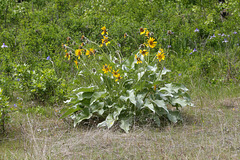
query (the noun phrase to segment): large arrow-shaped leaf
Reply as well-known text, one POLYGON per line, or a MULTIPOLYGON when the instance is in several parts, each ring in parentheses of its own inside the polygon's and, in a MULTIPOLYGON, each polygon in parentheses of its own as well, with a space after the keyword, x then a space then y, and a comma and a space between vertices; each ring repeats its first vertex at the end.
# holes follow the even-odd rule
POLYGON ((143 107, 149 108, 152 112, 153 111, 154 114, 155 112, 154 106, 149 99, 146 99, 145 103, 143 107))
POLYGON ((128 133, 132 122, 132 118, 130 117, 126 118, 121 120, 120 128, 122 129, 127 133, 128 133))
POLYGON ((172 102, 173 105, 179 104, 183 107, 187 106, 188 104, 189 103, 185 100, 181 98, 176 98, 178 99, 174 99, 172 102))
POLYGON ((156 104, 159 108, 163 108, 167 113, 169 112, 164 101, 162 100, 153 100, 152 102, 156 104))
POLYGON ((90 114, 89 108, 83 108, 81 113, 77 115, 74 121, 74 127, 83 120, 91 118, 92 114, 91 112, 90 114))

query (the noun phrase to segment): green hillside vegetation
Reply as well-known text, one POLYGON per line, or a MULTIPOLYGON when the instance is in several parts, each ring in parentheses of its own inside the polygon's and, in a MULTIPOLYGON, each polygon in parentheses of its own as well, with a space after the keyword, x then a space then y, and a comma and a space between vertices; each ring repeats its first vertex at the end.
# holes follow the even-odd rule
MULTIPOLYGON (((0 140, 0 145, 11 151, 9 138, 15 137, 19 139, 24 138, 18 145, 32 144, 28 152, 14 148, 17 154, 10 154, 0 150, 0 158, 12 158, 19 155, 28 159, 39 157, 45 148, 42 142, 36 142, 36 137, 46 137, 48 133, 44 134, 35 130, 40 126, 50 128, 55 124, 62 129, 53 129, 57 134, 68 129, 70 134, 63 137, 62 141, 78 135, 85 134, 86 128, 93 127, 93 137, 99 130, 99 134, 106 132, 114 137, 115 132, 119 136, 124 132, 139 136, 140 132, 162 141, 161 137, 156 137, 158 132, 165 136, 171 129, 171 138, 178 139, 173 133, 186 134, 180 129, 186 127, 193 133, 200 131, 205 137, 201 139, 203 148, 207 148, 208 144, 206 139, 210 137, 205 131, 223 134, 218 139, 233 138, 235 142, 239 142, 240 137, 235 135, 239 130, 239 116, 240 62, 240 2, 235 0, 109 0, 16 0, 5 0, 0 3, 0 130, 3 134, 0 140), (225 138, 225 128, 230 128, 235 131, 225 138), (221 130, 213 126, 218 126, 221 118, 226 120, 226 126, 221 120, 221 130), (22 136, 16 134, 20 130, 28 135, 22 136), (111 129, 111 131, 99 129, 95 126, 111 129)), ((220 153, 221 142, 209 146, 217 146, 213 153, 212 158, 219 156, 224 159, 228 157, 235 159, 238 155, 237 143, 232 143, 224 148, 226 154, 220 153)), ((115 156, 109 153, 117 151, 120 160, 123 156, 126 150, 120 147, 114 148, 116 137, 110 143, 111 148, 106 157, 100 155, 100 159, 111 159, 115 156)), ((84 148, 85 153, 94 153, 91 158, 84 153, 83 159, 96 159, 102 146, 94 146, 92 151, 84 148)), ((193 155, 202 153, 205 149, 191 151, 191 147, 182 140, 179 145, 187 145, 185 154, 192 158, 197 158, 193 155)), ((188 159, 177 146, 175 157, 172 152, 161 157, 173 159, 180 155, 180 159, 188 159)), ((57 155, 44 152, 46 159, 51 158, 55 159, 64 158, 65 152, 57 155)), ((152 152, 153 156, 143 155, 142 159, 157 157, 157 152, 152 152)), ((151 149, 157 147, 157 143, 152 141, 153 145, 145 144, 151 149)), ((142 158, 140 154, 135 154, 136 150, 132 150, 134 157, 142 158)), ((55 147, 46 150, 57 152, 55 147)), ((87 141, 78 144, 89 145, 87 141)), ((126 159, 131 159, 131 155, 127 154, 126 159)), ((74 159, 73 155, 66 158, 74 159)), ((144 143, 140 140, 136 143, 144 143)))

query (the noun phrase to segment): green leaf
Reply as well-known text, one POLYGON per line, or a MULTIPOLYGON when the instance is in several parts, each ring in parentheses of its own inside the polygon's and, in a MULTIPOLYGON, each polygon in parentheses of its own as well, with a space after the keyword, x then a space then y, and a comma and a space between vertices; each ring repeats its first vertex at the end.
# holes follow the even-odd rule
POLYGON ((159 90, 161 91, 165 90, 166 91, 169 93, 178 93, 179 90, 181 90, 185 92, 189 90, 184 86, 180 84, 176 84, 168 83, 170 84, 165 84, 165 87, 163 87, 159 90))
POLYGON ((171 70, 165 69, 164 68, 160 74, 160 72, 156 73, 157 78, 158 76, 157 81, 162 81, 162 76, 169 72, 171 72, 171 70))
POLYGON ((162 80, 158 80, 154 82, 153 85, 157 85, 163 83, 162 80))
MULTIPOLYGON (((65 118, 75 112, 81 110, 81 108, 79 107, 72 107, 66 111, 60 118, 60 119, 65 118)), ((62 112, 62 111, 61 110, 61 112, 62 112)))
POLYGON ((163 108, 167 113, 169 112, 164 101, 162 100, 153 100, 155 101, 151 101, 154 102, 159 108, 163 108))
POLYGON ((114 108, 116 104, 116 103, 111 104, 113 105, 107 105, 108 108, 114 108))
POLYGON ((154 115, 153 118, 158 127, 162 126, 161 125, 159 117, 156 115, 154 115))
POLYGON ((90 99, 92 96, 93 92, 80 92, 76 94, 77 97, 79 101, 81 101, 85 99, 85 98, 90 99))
POLYGON ((102 122, 98 124, 98 127, 107 127, 109 129, 112 127, 115 121, 115 119, 114 119, 112 114, 110 114, 106 117, 105 121, 102 122))
POLYGON ((120 100, 127 102, 127 100, 130 98, 125 96, 124 96, 120 96, 120 100))
POLYGON ((130 89, 133 84, 134 84, 134 80, 132 79, 126 79, 128 80, 123 80, 123 87, 127 89, 130 89))
POLYGON ((182 105, 180 106, 184 107, 188 105, 188 102, 185 100, 181 98, 176 98, 178 99, 173 99, 172 104, 173 105, 175 106, 177 104, 182 105))
POLYGON ((89 108, 83 108, 81 113, 78 115, 76 117, 74 121, 74 127, 83 120, 91 118, 92 114, 91 112, 90 114, 89 108))
POLYGON ((146 81, 141 81, 143 82, 139 82, 134 85, 133 90, 134 88, 136 92, 139 91, 144 90, 142 89, 146 87, 146 81))
POLYGON ((148 71, 156 72, 158 67, 157 66, 156 64, 153 66, 148 65, 147 68, 148 71))
POLYGON ((115 106, 116 109, 113 113, 113 117, 116 121, 117 120, 119 115, 120 115, 121 111, 125 108, 121 108, 117 106, 115 106))
POLYGON ((178 120, 182 120, 181 116, 180 115, 179 111, 169 111, 169 114, 167 114, 168 119, 172 122, 175 123, 177 123, 178 120))
MULTIPOLYGON (((103 78, 102 85, 105 85, 106 86, 108 90, 112 89, 113 85, 113 80, 108 76, 104 74, 102 78, 103 78)), ((114 83, 115 85, 115 82, 114 83)))
POLYGON ((94 92, 92 95, 91 101, 90 102, 90 106, 92 104, 99 99, 102 98, 106 97, 107 93, 105 91, 103 92, 94 92))
POLYGON ((149 108, 152 112, 153 111, 154 114, 155 112, 154 106, 149 99, 146 99, 145 103, 143 107, 149 108))
POLYGON ((90 106, 90 99, 85 99, 81 101, 81 104, 84 106, 90 106))
POLYGON ((145 72, 146 71, 143 71, 137 74, 138 76, 138 81, 141 79, 145 72))
POLYGON ((161 98, 161 99, 166 100, 169 98, 174 97, 173 94, 169 93, 164 94, 160 92, 158 93, 161 98))
POLYGON ((129 93, 129 98, 130 102, 136 106, 136 102, 135 97, 134 90, 130 90, 126 91, 129 93))
POLYGON ((74 90, 72 91, 75 92, 75 91, 82 92, 92 92, 96 90, 98 88, 95 86, 90 86, 88 87, 81 87, 74 90))
POLYGON ((93 92, 84 92, 82 95, 82 97, 87 99, 91 99, 93 94, 95 93, 93 92))
POLYGON ((127 92, 129 96, 128 97, 124 96, 120 96, 120 100, 127 102, 128 98, 130 101, 130 102, 136 106, 136 101, 135 96, 133 88, 132 90, 127 90, 127 92))
POLYGON ((95 113, 96 112, 101 115, 104 113, 103 106, 104 108, 104 102, 97 102, 92 105, 90 105, 91 109, 92 109, 92 113, 95 113))
POLYGON ((144 94, 138 94, 136 97, 136 107, 141 108, 143 106, 144 102, 145 101, 143 101, 147 93, 142 93, 144 94))
POLYGON ((127 133, 129 133, 129 131, 132 121, 132 117, 128 117, 128 118, 123 119, 119 122, 121 122, 120 127, 122 129, 127 133))
POLYGON ((165 69, 163 69, 161 73, 161 75, 164 75, 168 73, 169 72, 171 72, 171 70, 165 69))

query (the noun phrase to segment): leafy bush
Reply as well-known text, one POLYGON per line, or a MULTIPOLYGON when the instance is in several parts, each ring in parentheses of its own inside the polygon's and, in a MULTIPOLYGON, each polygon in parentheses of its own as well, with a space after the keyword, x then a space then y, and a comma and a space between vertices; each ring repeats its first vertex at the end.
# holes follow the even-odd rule
POLYGON ((32 96, 36 99, 43 102, 44 101, 48 101, 51 103, 57 102, 64 99, 65 89, 65 85, 64 81, 60 78, 59 80, 56 75, 55 70, 51 69, 42 69, 44 70, 39 70, 31 72, 33 73, 31 81, 30 88, 31 96, 32 96))
POLYGON ((42 102, 48 102, 53 103, 58 102, 62 100, 64 100, 64 96, 66 92, 67 89, 65 84, 65 80, 58 78, 54 69, 47 69, 49 68, 44 69, 40 69, 32 70, 32 67, 26 64, 22 64, 24 65, 16 65, 15 68, 15 72, 14 76, 16 80, 18 83, 18 87, 22 92, 23 90, 24 94, 28 95, 32 98, 38 100, 42 102))
MULTIPOLYGON (((114 51, 118 46, 114 46, 114 39, 109 40, 110 38, 105 27, 102 27, 102 33, 103 37, 102 42, 100 45, 83 36, 81 40, 85 39, 85 43, 80 48, 75 50, 71 47, 64 45, 66 52, 66 58, 68 58, 70 62, 75 62, 77 69, 81 63, 83 67, 79 73, 84 79, 91 83, 86 83, 87 87, 82 87, 74 89, 72 94, 66 102, 69 106, 62 110, 63 113, 62 118, 69 116, 69 114, 74 121, 74 126, 82 121, 96 116, 106 120, 98 124, 98 126, 111 128, 115 122, 120 121, 120 127, 126 132, 128 132, 131 126, 136 119, 140 120, 144 117, 154 120, 159 127, 160 125, 160 117, 167 117, 170 121, 175 123, 180 120, 179 109, 191 104, 189 95, 186 93, 188 89, 181 84, 173 83, 168 83, 162 76, 171 71, 163 67, 162 62, 165 58, 164 50, 160 48, 158 52, 154 55, 156 44, 157 43, 146 28, 141 28, 140 33, 143 37, 144 41, 137 50, 128 57, 122 57, 119 50, 114 51), (97 48, 98 52, 92 48, 97 48), (170 106, 175 109, 170 110, 170 106), (92 67, 94 71, 90 71, 92 67)), ((128 37, 127 33, 124 37, 128 37)))

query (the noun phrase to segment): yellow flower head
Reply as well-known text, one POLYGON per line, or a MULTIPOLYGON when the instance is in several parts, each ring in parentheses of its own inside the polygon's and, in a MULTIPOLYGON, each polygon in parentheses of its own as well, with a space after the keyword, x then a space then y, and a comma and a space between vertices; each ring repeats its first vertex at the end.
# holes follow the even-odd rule
POLYGON ((121 75, 119 74, 118 74, 118 76, 115 77, 118 79, 115 80, 116 82, 124 77, 119 76, 121 75))
POLYGON ((165 59, 165 55, 164 54, 163 49, 160 49, 158 52, 157 56, 156 54, 158 61, 159 59, 159 63, 160 61, 165 59))
POLYGON ((117 72, 119 72, 119 70, 115 71, 114 69, 112 73, 114 77, 119 77, 121 75, 117 72))
POLYGON ((139 51, 141 55, 142 54, 144 57, 146 55, 147 56, 149 52, 146 51, 148 50, 143 49, 145 50, 141 50, 139 51))
POLYGON ((76 59, 75 61, 74 61, 78 69, 78 63, 76 59))
POLYGON ((91 55, 95 55, 95 50, 91 48, 90 49, 86 51, 86 54, 89 58, 91 55))
POLYGON ((140 35, 144 34, 147 29, 148 28, 142 28, 142 27, 138 30, 140 30, 140 35))
POLYGON ((107 36, 103 36, 102 42, 103 43, 99 46, 102 47, 104 43, 106 46, 111 43, 110 42, 109 40, 108 42, 108 37, 107 36))
POLYGON ((106 27, 105 26, 101 28, 103 30, 101 34, 104 35, 108 34, 106 27))
POLYGON ((155 39, 151 37, 150 37, 148 41, 148 46, 152 48, 154 48, 156 46, 157 42, 153 40, 155 40, 155 39))
POLYGON ((150 37, 150 32, 147 30, 145 35, 146 37, 150 37))
POLYGON ((70 60, 70 53, 66 53, 65 57, 69 58, 67 59, 70 60))
POLYGON ((82 54, 83 49, 77 49, 76 51, 75 49, 75 54, 78 58, 79 60, 80 58, 80 57, 82 54))
POLYGON ((136 55, 135 56, 136 61, 137 59, 137 64, 142 63, 141 59, 139 59, 141 58, 136 55))
POLYGON ((102 72, 103 70, 105 74, 109 72, 111 72, 112 66, 111 68, 110 64, 108 65, 107 64, 103 65, 103 67, 102 72))

